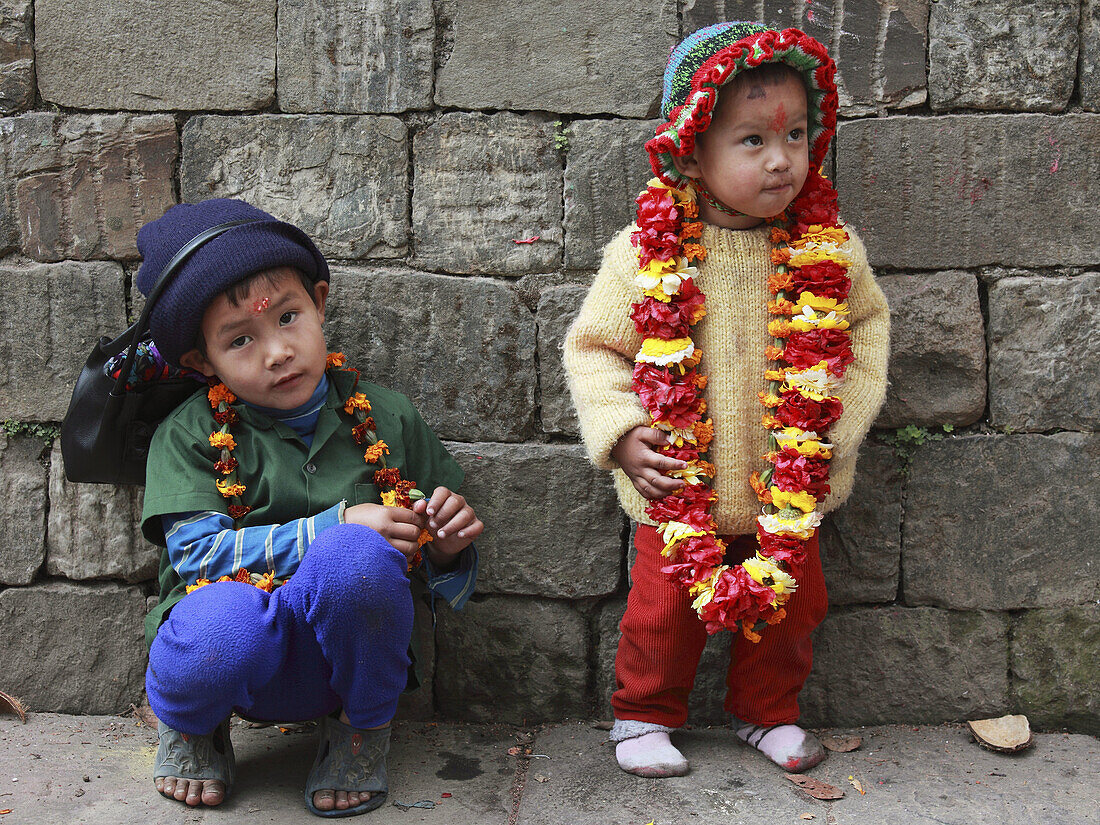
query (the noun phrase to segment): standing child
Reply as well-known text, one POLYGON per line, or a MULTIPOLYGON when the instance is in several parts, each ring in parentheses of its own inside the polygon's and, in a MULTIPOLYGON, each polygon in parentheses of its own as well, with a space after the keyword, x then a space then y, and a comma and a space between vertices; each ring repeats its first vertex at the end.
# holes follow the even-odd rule
POLYGON ((821 515, 842 503, 852 488, 857 449, 884 399, 888 346, 888 311, 857 236, 837 218, 835 192, 819 172, 835 129, 837 99, 833 63, 821 44, 797 30, 774 31, 758 24, 726 22, 694 32, 673 51, 664 76, 663 125, 646 145, 656 177, 638 199, 638 219, 607 245, 600 270, 565 343, 565 361, 585 443, 596 465, 613 470, 620 501, 637 526, 637 553, 616 662, 613 739, 620 768, 641 776, 660 777, 686 774, 689 765, 668 736, 686 722, 688 697, 708 631, 734 630, 725 704, 739 737, 788 771, 805 771, 825 757, 814 735, 798 727, 798 695, 811 667, 810 631, 824 618, 827 601, 815 533, 821 515))
POLYGON ((329 271, 323 256, 303 232, 239 200, 213 200, 175 207, 139 231, 138 244, 144 260, 137 284, 148 295, 163 268, 193 237, 228 222, 245 221, 197 248, 155 305, 149 328, 164 360, 205 375, 212 385, 180 406, 158 428, 149 451, 142 528, 146 538, 163 546, 160 603, 146 619, 150 651, 146 684, 149 702, 160 723, 154 778, 158 792, 193 806, 222 803, 233 781, 235 767, 227 720, 232 712, 263 721, 320 719, 321 744, 305 790, 306 807, 320 816, 347 816, 375 809, 386 800, 389 726, 402 690, 417 683, 410 661, 414 609, 407 572, 422 559, 430 591, 460 608, 472 592, 478 564, 472 542, 484 526, 456 489, 464 474, 404 396, 362 380, 339 354, 328 354, 322 327, 329 293, 329 271))

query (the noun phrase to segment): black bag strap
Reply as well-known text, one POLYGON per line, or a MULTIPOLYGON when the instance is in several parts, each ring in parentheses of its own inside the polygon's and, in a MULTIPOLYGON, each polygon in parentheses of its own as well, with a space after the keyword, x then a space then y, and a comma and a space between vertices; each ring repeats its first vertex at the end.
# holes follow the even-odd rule
POLYGON ((147 328, 152 311, 157 300, 190 256, 201 246, 229 230, 238 226, 259 222, 263 219, 250 218, 230 221, 208 228, 191 239, 180 249, 166 265, 158 277, 157 281, 147 298, 139 319, 127 332, 132 332, 132 337, 116 383, 111 391, 111 395, 120 396, 125 393, 125 385, 129 379, 132 362, 136 354, 137 347, 147 328))

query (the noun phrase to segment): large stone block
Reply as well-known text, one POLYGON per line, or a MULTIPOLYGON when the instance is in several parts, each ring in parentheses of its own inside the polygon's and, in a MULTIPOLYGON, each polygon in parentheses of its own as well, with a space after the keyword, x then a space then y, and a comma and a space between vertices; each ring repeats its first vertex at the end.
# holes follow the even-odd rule
POLYGON ((276 0, 233 0, 223 3, 189 0, 167 4, 153 0, 37 0, 35 7, 35 39, 39 88, 45 100, 65 107, 151 111, 192 110, 250 110, 266 108, 273 101, 275 92, 276 0))
POLYGON ((435 30, 431 0, 356 0, 350 3, 339 0, 281 0, 278 11, 278 95, 280 108, 287 112, 394 112, 431 108, 435 30))
POLYGON ((1100 223, 1095 220, 1095 205, 1100 199, 1100 154, 1092 149, 1100 143, 1100 115, 1075 114, 1056 117, 1041 115, 969 115, 934 117, 889 117, 843 123, 838 131, 837 176, 843 214, 861 233, 873 265, 913 269, 962 268, 1002 263, 1023 266, 1074 266, 1095 264, 1100 240, 1100 223), (1027 209, 1026 229, 1020 222, 1021 209, 1027 209))
POLYGON ((572 122, 565 133, 568 139, 565 173, 565 268, 595 270, 601 262, 601 251, 616 233, 635 218, 635 199, 653 175, 644 143, 653 136, 660 121, 585 120, 572 122))
POLYGON ((32 711, 81 714, 119 714, 142 698, 146 657, 142 631, 146 601, 139 588, 110 583, 91 585, 52 582, 25 588, 10 588, 0 593, 0 649, 5 651, 4 690, 21 698, 32 711))
POLYGON ((185 201, 194 202, 213 197, 241 198, 302 228, 326 255, 341 259, 402 256, 406 253, 408 212, 408 150, 406 126, 394 117, 260 115, 253 117, 197 116, 184 125, 180 191, 185 201))
POLYGON ((954 108, 1064 111, 1074 88, 1077 64, 1079 0, 943 0, 932 4, 929 25, 929 91, 933 110, 945 110, 954 108))
POLYGON ((428 269, 462 273, 521 273, 559 268, 562 251, 562 181, 560 157, 554 143, 554 124, 544 120, 504 113, 489 115, 451 112, 414 136, 414 175, 412 219, 416 264, 428 269))
POLYGON ((885 404, 876 421, 877 426, 891 428, 940 424, 966 425, 979 420, 984 413, 986 401, 986 353, 983 321, 976 276, 958 271, 927 274, 886 276, 878 279, 890 305, 891 319, 889 385, 885 404))
POLYGON ((1082 108, 1093 111, 1100 111, 1100 0, 1083 0, 1081 12, 1081 29, 1080 52, 1078 68, 1078 82, 1082 108))
POLYGON ((456 0, 453 7, 453 47, 440 70, 435 101, 442 106, 475 109, 512 109, 591 114, 607 113, 644 118, 660 98, 661 78, 668 50, 674 45, 677 28, 677 9, 674 0, 611 0, 597 5, 577 0, 562 2, 509 0, 493 3, 456 0))
POLYGON ((436 682, 443 687, 436 695, 437 706, 444 717, 471 721, 527 724, 570 717, 588 717, 591 712, 588 684, 589 631, 584 617, 565 603, 526 598, 491 597, 468 603, 461 612, 438 611, 436 682))
POLYGON ((1100 686, 1096 677, 1100 669, 1100 607, 1095 603, 1066 609, 1027 611, 1016 619, 1013 626, 1011 653, 1011 684, 1018 712, 1027 714, 1033 725, 1042 728, 1067 728, 1096 736, 1100 734, 1100 686))
POLYGON ((685 34, 714 23, 729 20, 755 20, 777 28, 796 27, 823 43, 838 65, 837 81, 841 110, 845 114, 865 113, 886 106, 910 106, 922 103, 926 97, 925 63, 928 32, 928 0, 913 0, 909 2, 881 2, 877 0, 815 0, 811 3, 804 0, 686 0, 683 13, 685 34))
POLYGON ((29 107, 34 102, 35 88, 33 17, 33 0, 1 0, 0 5, 0 114, 10 114, 29 107))
POLYGON ((33 113, 0 121, 0 139, 3 145, 0 190, 4 203, 0 220, 0 243, 6 248, 19 244, 24 255, 43 261, 70 259, 136 259, 136 231, 145 223, 156 218, 175 203, 173 176, 178 153, 175 121, 168 115, 64 115, 33 113))
POLYGON ((66 411, 74 384, 94 343, 104 334, 119 334, 125 327, 123 270, 118 264, 105 262, 79 263, 70 261, 57 264, 36 264, 16 263, 0 266, 0 281, 6 285, 6 308, 0 315, 0 361, 5 365, 0 377, 0 418, 41 421, 60 421, 66 411))
POLYGON ((0 432, 0 493, 2 499, 4 531, 0 539, 0 585, 25 585, 33 581, 45 558, 44 532, 46 513, 46 472, 39 460, 44 448, 42 439, 27 437, 10 438, 0 432))
POLYGON ((513 445, 483 443, 447 445, 467 473, 462 490, 484 522, 486 531, 477 542, 480 552, 478 592, 536 595, 560 598, 578 598, 610 594, 618 586, 622 564, 622 518, 609 476, 593 468, 580 446, 523 444, 513 445))
POLYGON ((54 446, 50 459, 50 508, 47 532, 47 573, 75 580, 119 578, 132 583, 157 577, 160 550, 143 539, 140 529, 143 490, 139 487, 70 483, 65 478, 59 441, 54 446))
POLYGON ((1100 434, 1060 433, 1053 435, 988 436, 980 435, 949 439, 924 446, 914 455, 907 491, 902 551, 903 593, 907 604, 929 604, 953 608, 1010 610, 1033 607, 1059 607, 1092 601, 1100 590, 1100 515, 1088 502, 1100 501, 1100 434))
POLYGON ((999 715, 1009 711, 1008 680, 1008 616, 984 612, 963 613, 924 608, 881 607, 832 612, 814 634, 814 668, 799 698, 802 711, 802 724, 813 726, 843 726, 899 723, 923 724, 999 715))
POLYGON ((545 290, 540 296, 538 306, 538 338, 541 420, 544 431, 579 436, 579 424, 567 383, 567 378, 562 361, 562 348, 565 336, 587 293, 587 288, 574 285, 566 285, 545 290))
POLYGON ((902 478, 899 466, 891 448, 868 440, 860 449, 856 480, 852 494, 845 504, 827 516, 819 532, 821 556, 830 605, 894 601, 897 595, 901 549, 902 497, 902 478))
POLYGON ((439 437, 465 441, 521 441, 532 427, 536 379, 534 359, 535 323, 531 313, 505 285, 485 279, 465 279, 392 269, 369 270, 336 268, 333 272, 334 291, 328 309, 327 337, 331 348, 343 350, 365 378, 408 394, 439 437))
POLYGON ((989 288, 990 364, 990 419, 995 426, 1020 430, 1047 430, 1057 428, 1088 430, 1100 429, 1100 345, 1095 334, 1100 317, 1100 272, 1070 278, 1012 277, 997 281, 989 288))

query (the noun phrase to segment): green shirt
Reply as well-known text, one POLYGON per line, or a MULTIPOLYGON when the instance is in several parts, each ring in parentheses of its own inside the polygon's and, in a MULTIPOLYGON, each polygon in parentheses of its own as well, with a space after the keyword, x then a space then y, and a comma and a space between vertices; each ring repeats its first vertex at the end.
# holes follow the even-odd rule
MULTIPOLYGON (((463 472, 407 398, 401 394, 361 380, 356 388, 354 375, 347 370, 329 370, 330 387, 309 448, 291 428, 242 404, 235 405, 241 419, 229 428, 237 445, 231 454, 238 460, 237 479, 247 487, 240 499, 253 509, 235 524, 239 527, 277 524, 313 516, 345 500, 348 505, 382 502, 371 477, 378 466, 364 462, 364 447, 355 443, 351 430, 357 420, 343 411, 343 403, 353 390, 363 393, 371 403, 377 436, 388 445, 387 466, 400 468, 402 475, 427 493, 441 485, 455 490, 462 483, 463 472)), ((150 446, 141 530, 148 541, 165 546, 161 516, 198 511, 228 512, 228 501, 216 490, 215 479, 222 477, 213 469, 221 451, 209 445, 209 435, 218 429, 204 392, 186 401, 160 424, 150 446)), ((150 645, 170 608, 185 595, 185 586, 170 564, 166 548, 160 560, 160 602, 146 617, 146 642, 150 645)))

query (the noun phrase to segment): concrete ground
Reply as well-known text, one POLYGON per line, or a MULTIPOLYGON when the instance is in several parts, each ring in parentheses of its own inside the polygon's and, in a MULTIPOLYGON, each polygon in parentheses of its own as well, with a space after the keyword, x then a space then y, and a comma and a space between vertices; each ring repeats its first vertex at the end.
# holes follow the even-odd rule
MULTIPOLYGON (((588 723, 570 723, 527 729, 499 726, 407 722, 396 725, 389 764, 391 786, 388 804, 358 821, 381 825, 586 825, 678 825, 682 823, 870 825, 1100 825, 1100 740, 1086 735, 1036 734, 1033 748, 1012 756, 980 750, 961 726, 916 727, 894 726, 827 732, 862 737, 861 747, 848 753, 834 753, 808 775, 844 791, 844 798, 826 803, 806 796, 759 754, 735 743, 730 730, 715 728, 687 730, 673 736, 694 767, 688 777, 648 781, 618 771, 605 732, 588 723)), ((156 795, 150 778, 156 734, 132 717, 98 717, 31 714, 24 725, 15 717, 0 716, 0 825, 230 823, 287 825, 317 821, 303 809, 302 786, 315 752, 315 733, 310 729, 252 728, 235 719, 233 731, 239 778, 229 800, 217 809, 190 809, 156 795)))

